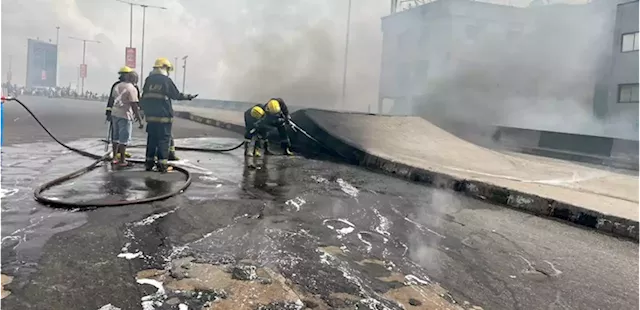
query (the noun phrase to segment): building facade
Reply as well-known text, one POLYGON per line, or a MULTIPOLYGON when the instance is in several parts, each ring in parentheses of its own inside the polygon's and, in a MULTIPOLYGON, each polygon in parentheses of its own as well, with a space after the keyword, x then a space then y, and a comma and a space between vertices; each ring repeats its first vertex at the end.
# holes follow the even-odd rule
POLYGON ((605 62, 606 67, 596 86, 596 94, 594 98, 594 113, 599 117, 606 120, 625 122, 638 122, 639 88, 638 68, 639 64, 638 53, 640 40, 639 33, 639 27, 638 0, 617 4, 616 8, 612 39, 610 43, 611 49, 605 62))
POLYGON ((592 118, 598 107, 608 113, 628 113, 634 106, 637 119, 638 57, 637 53, 638 11, 637 1, 616 6, 622 0, 594 0, 584 4, 572 4, 532 5, 528 7, 517 7, 467 0, 438 0, 382 18, 383 45, 379 91, 379 112, 395 114, 435 114, 454 117, 477 117, 491 122, 510 118, 502 110, 548 113, 581 114, 583 119, 592 118), (613 104, 620 96, 626 104, 613 104), (611 45, 615 45, 618 52, 611 55, 611 45), (623 44, 626 52, 621 51, 623 44))

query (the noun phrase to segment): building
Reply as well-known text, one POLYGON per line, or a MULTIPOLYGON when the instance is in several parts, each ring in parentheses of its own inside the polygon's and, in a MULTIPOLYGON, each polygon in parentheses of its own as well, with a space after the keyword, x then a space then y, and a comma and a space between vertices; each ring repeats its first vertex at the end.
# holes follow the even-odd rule
MULTIPOLYGON (((383 44, 379 90, 379 111, 383 113, 431 115, 454 118, 458 121, 470 121, 472 117, 492 124, 508 118, 514 113, 539 113, 538 118, 545 118, 543 112, 570 115, 585 114, 582 118, 593 118, 595 103, 598 97, 606 97, 606 102, 614 102, 618 96, 618 91, 610 92, 620 84, 623 101, 637 101, 638 65, 637 51, 621 52, 622 34, 626 35, 625 47, 633 49, 638 29, 638 11, 637 2, 619 5, 615 14, 616 5, 620 0, 595 0, 582 4, 544 4, 518 7, 468 0, 435 0, 408 10, 382 18, 383 44), (611 58, 611 44, 617 46, 618 54, 611 58)), ((632 104, 608 104, 599 104, 608 107, 609 113, 626 113, 632 104)), ((574 124, 566 127, 579 127, 574 124)))
POLYGON ((610 41, 611 50, 606 56, 604 63, 604 69, 596 87, 596 93, 594 97, 594 112, 598 117, 612 121, 631 122, 637 125, 639 109, 639 80, 638 75, 639 57, 638 53, 640 40, 639 33, 639 11, 638 0, 624 3, 617 4, 616 8, 612 39, 610 41))

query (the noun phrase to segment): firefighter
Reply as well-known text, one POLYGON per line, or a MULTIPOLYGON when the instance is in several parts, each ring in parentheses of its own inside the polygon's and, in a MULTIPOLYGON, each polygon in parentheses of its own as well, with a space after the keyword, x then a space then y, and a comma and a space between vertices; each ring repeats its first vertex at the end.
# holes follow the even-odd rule
MULTIPOLYGON (((264 110, 267 112, 265 118, 266 125, 276 127, 279 135, 280 143, 284 155, 294 155, 291 151, 291 144, 288 135, 286 131, 286 124, 288 124, 290 120, 290 117, 288 109, 283 99, 279 98, 271 98, 264 106, 264 110)), ((268 150, 268 145, 265 145, 265 150, 268 150)))
MULTIPOLYGON (((115 86, 120 83, 125 81, 127 79, 127 75, 133 73, 134 71, 133 69, 127 66, 123 66, 118 72, 119 76, 118 80, 112 85, 110 90, 106 108, 105 113, 107 122, 111 123, 112 119, 112 112, 114 101, 115 99, 113 95, 115 86)), ((114 150, 117 148, 118 142, 112 142, 112 146, 114 150)), ((125 157, 130 159, 131 155, 130 152, 125 152, 125 157)), ((120 153, 117 153, 114 160, 120 160, 120 153)), ((137 85, 135 85, 136 89, 139 92, 137 85)), ((112 129, 114 124, 111 124, 112 129)))
MULTIPOLYGON (((260 151, 266 138, 266 134, 268 130, 264 121, 266 112, 264 110, 262 104, 258 104, 244 112, 245 128, 245 156, 253 156, 260 157, 261 155, 260 151)), ((266 143, 265 148, 266 150, 266 143)))
POLYGON ((145 80, 143 87, 143 92, 140 104, 145 114, 147 123, 146 130, 147 134, 146 157, 145 167, 147 171, 151 171, 155 165, 158 171, 164 173, 169 171, 168 160, 170 145, 172 137, 171 133, 173 118, 173 110, 171 100, 191 100, 197 97, 197 95, 186 95, 180 92, 172 80, 170 79, 169 74, 173 69, 171 62, 166 58, 158 58, 155 62, 152 70, 150 74, 145 80), (157 156, 157 163, 153 160, 157 156))

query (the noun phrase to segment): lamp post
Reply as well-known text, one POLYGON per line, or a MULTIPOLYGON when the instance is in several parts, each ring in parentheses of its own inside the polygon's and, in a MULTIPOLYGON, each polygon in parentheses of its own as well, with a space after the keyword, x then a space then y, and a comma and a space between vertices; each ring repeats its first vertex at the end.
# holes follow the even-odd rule
MULTIPOLYGON (((145 33, 146 13, 146 9, 149 8, 155 8, 165 10, 167 9, 165 7, 146 5, 138 5, 142 7, 143 11, 142 32, 141 54, 140 73, 141 75, 145 75, 143 70, 144 66, 144 47, 145 33)), ((143 83, 142 79, 140 79, 140 88, 142 88, 142 83, 143 83)))
POLYGON ((342 94, 341 101, 343 109, 346 103, 345 101, 346 95, 346 81, 347 77, 348 55, 349 43, 350 29, 350 25, 351 11, 352 1, 350 0, 348 2, 348 8, 347 21, 345 39, 344 63, 343 74, 342 90, 342 94))
POLYGON ((184 94, 185 90, 186 80, 186 75, 187 61, 188 55, 186 55, 182 58, 183 62, 183 80, 182 91, 184 94))
POLYGON ((58 85, 59 73, 58 75, 59 67, 59 36, 60 26, 56 26, 56 86, 58 85))
MULTIPOLYGON (((87 42, 100 44, 102 42, 95 40, 83 39, 72 37, 68 37, 71 39, 81 41, 83 42, 83 48, 82 63, 82 67, 86 67, 86 44, 87 42)), ((81 93, 85 92, 84 91, 84 85, 85 77, 83 74, 81 77, 81 93)))

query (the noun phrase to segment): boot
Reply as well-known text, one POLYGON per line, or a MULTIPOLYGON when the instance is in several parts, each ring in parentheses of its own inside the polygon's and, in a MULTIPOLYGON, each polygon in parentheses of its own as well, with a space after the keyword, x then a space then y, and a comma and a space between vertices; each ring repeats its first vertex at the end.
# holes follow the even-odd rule
POLYGON ((176 161, 180 160, 180 158, 176 156, 175 152, 173 151, 169 153, 168 160, 172 161, 176 161))
POLYGON ((281 147, 283 150, 283 155, 291 156, 294 155, 292 151, 289 149, 291 148, 290 143, 286 142, 282 142, 284 143, 281 143, 281 147))
POLYGON ((264 155, 274 155, 274 153, 270 151, 269 147, 269 143, 270 142, 266 141, 264 143, 264 155))
POLYGON ((248 157, 249 157, 253 156, 253 152, 251 150, 251 140, 245 140, 244 151, 244 155, 248 157))
POLYGON ((145 164, 145 171, 152 171, 155 164, 155 162, 153 161, 146 161, 145 164))

